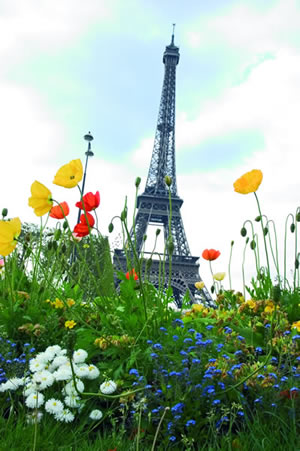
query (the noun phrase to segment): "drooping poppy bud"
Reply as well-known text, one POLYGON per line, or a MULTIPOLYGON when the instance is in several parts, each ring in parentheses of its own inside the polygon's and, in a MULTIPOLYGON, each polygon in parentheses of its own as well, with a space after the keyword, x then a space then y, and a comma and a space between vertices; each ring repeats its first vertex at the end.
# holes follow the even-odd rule
POLYGON ((109 234, 110 232, 111 234, 114 228, 113 223, 110 223, 108 227, 109 234))
POLYGON ((256 243, 255 240, 252 240, 250 243, 250 247, 253 251, 256 247, 256 243))
POLYGON ((8 213, 8 209, 7 208, 3 208, 2 211, 2 217, 5 218, 6 217, 8 213))
POLYGON ((296 232, 295 231, 295 225, 293 222, 290 227, 291 234, 292 233, 296 232))
POLYGON ((137 177, 135 181, 135 185, 137 189, 138 188, 141 182, 141 178, 139 177, 137 177))
POLYGON ((267 235, 269 230, 268 231, 268 227, 265 227, 263 230, 264 236, 266 236, 267 235))
POLYGON ((243 226, 240 232, 243 237, 245 237, 247 234, 247 229, 244 227, 243 226))
POLYGON ((299 222, 300 222, 300 213, 299 211, 296 215, 296 221, 299 222))
POLYGON ((255 219, 256 222, 260 222, 261 218, 261 216, 257 216, 255 219))

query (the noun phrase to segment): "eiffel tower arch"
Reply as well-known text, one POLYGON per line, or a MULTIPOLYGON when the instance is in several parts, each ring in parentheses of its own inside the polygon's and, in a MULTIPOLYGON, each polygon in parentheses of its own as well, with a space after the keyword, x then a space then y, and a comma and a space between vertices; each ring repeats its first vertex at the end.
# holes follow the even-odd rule
MULTIPOLYGON (((148 224, 156 224, 163 227, 165 244, 168 242, 170 230, 174 248, 172 259, 171 283, 175 303, 180 307, 183 296, 188 292, 192 303, 203 302, 213 306, 213 301, 205 286, 200 294, 195 288, 195 283, 202 280, 199 274, 199 257, 192 256, 189 247, 185 232, 181 215, 181 209, 183 201, 179 196, 177 190, 175 155, 175 107, 176 85, 176 68, 180 59, 179 49, 174 43, 174 28, 171 42, 166 48, 163 55, 163 62, 165 70, 161 98, 153 150, 144 193, 138 196, 137 203, 137 211, 135 219, 135 229, 130 231, 131 241, 135 243, 136 254, 141 255, 148 224), (170 216, 169 189, 165 182, 166 175, 170 177, 172 182, 170 187, 172 212, 170 216)), ((115 248, 114 263, 119 270, 127 271, 125 251, 115 248)), ((159 286, 160 269, 158 260, 153 259, 149 274, 149 279, 155 286, 159 286)), ((167 257, 165 268, 165 280, 168 281, 169 262, 167 257)))

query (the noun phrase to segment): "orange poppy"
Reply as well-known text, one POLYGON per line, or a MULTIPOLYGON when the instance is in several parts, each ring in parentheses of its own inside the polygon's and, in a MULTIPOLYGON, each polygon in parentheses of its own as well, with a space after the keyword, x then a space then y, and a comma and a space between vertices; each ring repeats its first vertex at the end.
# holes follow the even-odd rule
POLYGON ((64 219, 69 213, 69 207, 67 203, 68 202, 62 202, 56 206, 52 207, 50 211, 50 217, 54 218, 55 219, 64 219))
POLYGON ((133 277, 135 279, 133 280, 138 280, 138 277, 137 272, 136 274, 134 267, 131 271, 126 273, 126 277, 128 280, 133 277))
POLYGON ((212 249, 205 249, 202 254, 202 257, 207 260, 210 261, 212 261, 216 259, 220 256, 220 251, 212 249))

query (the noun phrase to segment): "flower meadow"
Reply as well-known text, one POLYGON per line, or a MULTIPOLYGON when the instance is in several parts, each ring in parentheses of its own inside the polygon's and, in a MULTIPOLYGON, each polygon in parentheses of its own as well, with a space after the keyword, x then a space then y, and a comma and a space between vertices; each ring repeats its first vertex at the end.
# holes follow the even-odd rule
MULTIPOLYGON (((78 202, 73 207, 65 200, 55 200, 55 194, 39 181, 33 181, 30 190, 28 204, 41 220, 41 227, 8 216, 8 208, 3 208, 0 223, 0 409, 1 449, 44 450, 99 450, 108 451, 151 450, 270 450, 275 448, 294 451, 300 448, 299 434, 300 388, 300 296, 298 238, 299 208, 288 216, 285 229, 283 266, 278 257, 276 227, 261 210, 257 192, 263 180, 262 171, 255 169, 245 174, 233 183, 234 190, 240 195, 254 195, 259 215, 252 220, 247 219, 242 226, 241 233, 255 260, 256 271, 248 287, 245 282, 242 292, 236 291, 230 275, 231 253, 227 272, 213 272, 214 261, 220 257, 222 250, 204 249, 202 254, 203 264, 209 265, 212 277, 210 290, 212 301, 208 306, 204 294, 206 288, 202 279, 195 283, 197 303, 193 303, 188 292, 183 296, 181 308, 175 308, 170 279, 164 276, 166 259, 169 272, 172 268, 172 236, 168 237, 161 265, 162 278, 158 286, 154 286, 148 276, 155 247, 149 260, 137 255, 131 237, 126 203, 120 215, 113 218, 108 228, 109 234, 113 231, 115 220, 121 223, 124 238, 123 247, 127 261, 127 272, 121 272, 112 264, 112 253, 107 237, 99 234, 97 212, 100 207, 100 191, 83 194, 79 185, 84 175, 81 160, 74 160, 59 168, 52 182, 67 189, 78 189, 78 202), (286 278, 286 244, 289 233, 295 244, 292 281, 286 278), (78 209, 78 222, 73 226, 67 218, 72 209, 78 209), (223 288, 228 280, 229 288, 223 288)), ((141 181, 139 177, 135 180, 136 198, 141 181)), ((169 189, 173 181, 168 176, 165 186, 169 189)), ((244 257, 241 267, 243 273, 246 262, 244 257)))

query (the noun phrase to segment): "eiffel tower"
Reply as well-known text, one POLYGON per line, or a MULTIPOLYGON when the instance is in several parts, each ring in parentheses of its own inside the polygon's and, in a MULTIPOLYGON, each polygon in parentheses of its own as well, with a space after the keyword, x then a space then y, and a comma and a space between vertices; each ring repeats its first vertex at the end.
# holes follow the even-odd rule
MULTIPOLYGON (((163 85, 153 150, 150 166, 144 193, 138 196, 137 203, 137 212, 135 220, 135 229, 130 232, 132 240, 135 244, 136 252, 140 257, 144 243, 148 224, 163 226, 165 243, 168 243, 170 210, 169 205, 169 190, 164 177, 169 176, 172 182, 170 188, 172 209, 170 230, 174 247, 172 258, 171 285, 175 304, 180 308, 183 296, 188 292, 192 303, 201 302, 212 306, 212 299, 205 286, 199 293, 194 284, 202 279, 199 274, 198 257, 192 256, 188 244, 180 211, 183 201, 178 195, 177 188, 175 162, 175 114, 176 68, 180 58, 179 49, 174 43, 174 24, 171 42, 166 48, 162 58, 165 69, 163 85)), ((125 251, 115 248, 114 262, 117 268, 127 272, 125 251)), ((153 259, 149 275, 149 279, 156 287, 159 283, 159 260, 153 259)), ((165 267, 166 275, 165 279, 168 280, 168 256, 165 267)))

